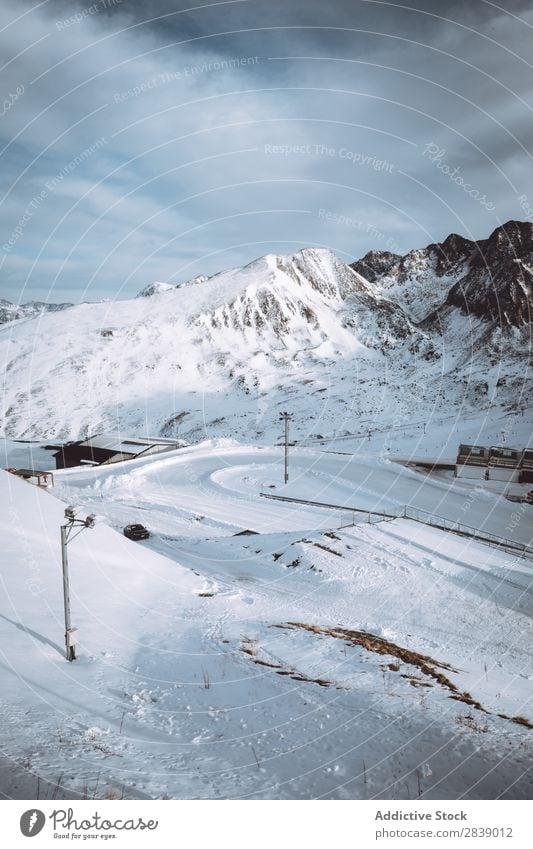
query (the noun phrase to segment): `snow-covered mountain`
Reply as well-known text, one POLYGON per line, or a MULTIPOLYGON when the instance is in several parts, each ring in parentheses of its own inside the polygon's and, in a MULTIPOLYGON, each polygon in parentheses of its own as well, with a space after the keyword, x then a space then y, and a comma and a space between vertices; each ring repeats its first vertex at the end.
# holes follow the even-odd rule
POLYGON ((68 303, 55 304, 37 301, 32 301, 22 304, 16 304, 4 299, 0 299, 0 324, 11 322, 23 318, 32 318, 41 315, 46 312, 55 312, 63 310, 72 306, 72 304, 68 303))
POLYGON ((137 299, 74 306, 66 317, 52 312, 35 322, 16 324, 0 333, 1 356, 4 366, 2 431, 6 436, 72 438, 99 430, 179 436, 191 440, 223 436, 271 440, 277 430, 278 411, 288 409, 295 414, 294 435, 356 433, 365 419, 385 423, 408 421, 415 410, 421 419, 435 409, 480 409, 492 403, 503 405, 523 404, 529 385, 522 361, 529 348, 527 317, 530 301, 529 260, 533 246, 531 226, 512 223, 478 245, 456 236, 403 257, 373 252, 351 268, 327 249, 305 249, 289 256, 267 255, 246 266, 178 285, 152 283, 137 299), (494 291, 506 304, 501 323, 494 311, 494 291), (480 266, 479 251, 484 249, 487 263, 480 266), (512 249, 520 261, 509 267, 512 249))
POLYGON ((373 251, 351 265, 353 269, 377 286, 388 297, 402 306, 416 322, 434 314, 441 307, 457 307, 465 314, 474 315, 484 320, 493 320, 504 326, 520 327, 531 322, 531 309, 533 274, 533 223, 511 221, 494 231, 488 239, 472 241, 453 233, 443 243, 430 245, 423 249, 414 250, 403 256, 384 251, 373 251))

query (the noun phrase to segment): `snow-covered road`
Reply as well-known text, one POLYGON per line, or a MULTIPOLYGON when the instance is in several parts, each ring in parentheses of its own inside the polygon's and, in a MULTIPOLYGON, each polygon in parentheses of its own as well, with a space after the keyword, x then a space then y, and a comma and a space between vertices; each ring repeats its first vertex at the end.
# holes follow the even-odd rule
POLYGON ((112 517, 115 502, 128 505, 138 521, 142 521, 141 513, 135 514, 136 509, 150 509, 167 514, 165 518, 199 515, 232 533, 247 528, 262 532, 329 527, 342 524, 351 519, 350 507, 373 511, 394 512, 406 504, 493 534, 529 544, 533 533, 532 511, 528 506, 522 510, 523 521, 512 520, 518 506, 490 491, 466 485, 460 480, 444 481, 382 458, 333 454, 311 449, 293 449, 290 454, 290 479, 288 485, 283 485, 283 451, 279 449, 208 443, 174 452, 158 460, 147 459, 95 469, 71 470, 56 473, 56 484, 70 497, 106 501, 112 517), (347 507, 338 514, 329 510, 291 504, 266 503, 260 493, 281 495, 347 507))

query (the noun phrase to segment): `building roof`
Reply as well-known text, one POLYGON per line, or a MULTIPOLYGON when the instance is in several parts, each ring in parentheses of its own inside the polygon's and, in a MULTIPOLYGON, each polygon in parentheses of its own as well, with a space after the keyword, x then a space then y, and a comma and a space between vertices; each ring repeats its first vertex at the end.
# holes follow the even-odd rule
POLYGON ((11 468, 7 470, 13 474, 20 476, 27 477, 36 477, 44 475, 50 475, 52 472, 42 470, 38 470, 19 468, 11 468))
POLYGON ((138 455, 151 447, 159 445, 167 447, 175 446, 179 447, 178 441, 170 439, 135 437, 125 437, 119 434, 97 434, 86 439, 75 443, 76 446, 105 450, 115 453, 120 453, 129 454, 134 456, 138 455))

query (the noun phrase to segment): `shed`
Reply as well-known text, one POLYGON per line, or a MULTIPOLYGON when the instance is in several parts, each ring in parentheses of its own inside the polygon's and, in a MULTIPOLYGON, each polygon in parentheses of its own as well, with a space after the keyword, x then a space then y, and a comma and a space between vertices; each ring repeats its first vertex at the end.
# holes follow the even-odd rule
POLYGON ((53 486, 54 484, 54 478, 53 473, 49 471, 20 468, 8 468, 5 470, 35 485, 44 487, 53 486))

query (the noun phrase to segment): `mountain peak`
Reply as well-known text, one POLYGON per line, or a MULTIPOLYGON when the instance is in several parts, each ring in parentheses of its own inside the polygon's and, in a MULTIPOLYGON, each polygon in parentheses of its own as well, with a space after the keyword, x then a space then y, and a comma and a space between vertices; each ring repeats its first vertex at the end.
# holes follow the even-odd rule
POLYGON ((533 313, 533 223, 512 220, 495 229, 487 239, 473 243, 474 248, 468 271, 449 291, 445 306, 458 308, 466 314, 497 322, 501 327, 530 325, 533 313))
POLYGON ((155 281, 155 282, 149 284, 140 291, 135 298, 148 297, 166 292, 172 290, 176 288, 174 284, 170 284, 168 283, 155 281))
POLYGON ((487 239, 478 241, 477 244, 481 252, 495 249, 512 253, 515 251, 521 253, 525 251, 530 253, 532 249, 533 239, 533 223, 526 221, 511 220, 496 228, 487 239))

